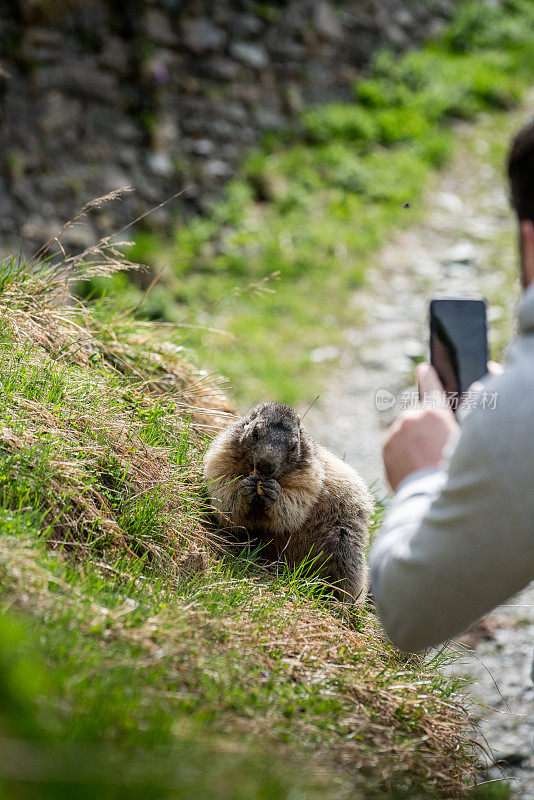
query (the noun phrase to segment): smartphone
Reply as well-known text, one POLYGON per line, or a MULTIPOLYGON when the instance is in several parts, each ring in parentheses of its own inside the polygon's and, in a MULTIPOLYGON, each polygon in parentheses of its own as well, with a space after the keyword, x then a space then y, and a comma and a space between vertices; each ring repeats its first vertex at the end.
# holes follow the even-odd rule
POLYGON ((430 305, 430 359, 439 376, 447 394, 455 396, 461 401, 461 397, 473 382, 480 380, 487 372, 488 353, 486 304, 483 298, 444 297, 432 299, 430 305))

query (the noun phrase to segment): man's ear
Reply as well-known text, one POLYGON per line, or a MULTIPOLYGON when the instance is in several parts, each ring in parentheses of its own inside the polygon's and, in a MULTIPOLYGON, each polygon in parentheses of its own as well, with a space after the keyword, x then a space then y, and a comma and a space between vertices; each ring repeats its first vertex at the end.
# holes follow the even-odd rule
POLYGON ((531 220, 522 220, 519 224, 520 252, 521 260, 521 271, 523 288, 526 288, 534 282, 534 222, 531 220))

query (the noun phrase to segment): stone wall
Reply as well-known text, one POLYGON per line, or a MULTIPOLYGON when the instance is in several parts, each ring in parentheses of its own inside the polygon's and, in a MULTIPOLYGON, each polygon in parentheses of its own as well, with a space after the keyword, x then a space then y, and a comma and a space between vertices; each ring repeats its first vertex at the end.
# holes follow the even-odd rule
POLYGON ((184 196, 149 216, 149 225, 166 228, 174 216, 202 210, 234 173, 244 151, 255 144, 262 132, 282 130, 307 104, 350 98, 350 87, 380 45, 401 50, 436 32, 461 0, 292 0, 274 3, 239 0, 0 0, 0 251, 18 247, 21 237, 30 249, 48 239, 86 200, 129 185, 135 190, 125 198, 91 212, 89 225, 70 228, 65 237, 66 246, 77 248, 91 243, 187 186, 184 196))

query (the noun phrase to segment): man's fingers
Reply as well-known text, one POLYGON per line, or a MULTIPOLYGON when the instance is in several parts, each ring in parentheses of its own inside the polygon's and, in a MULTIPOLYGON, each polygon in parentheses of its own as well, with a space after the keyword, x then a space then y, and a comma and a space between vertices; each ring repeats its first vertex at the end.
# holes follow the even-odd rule
POLYGON ((425 400, 434 400, 439 401, 444 399, 444 388, 435 369, 429 363, 419 364, 417 371, 417 379, 419 395, 419 399, 421 402, 425 400))
POLYGON ((489 361, 487 365, 488 374, 491 376, 497 376, 503 373, 504 367, 500 363, 493 361, 489 361))
POLYGON ((389 430, 384 444, 383 453, 384 465, 387 477, 392 488, 395 492, 399 484, 408 474, 422 468, 437 468, 443 457, 443 451, 451 435, 457 433, 458 425, 451 411, 443 408, 433 409, 429 407, 403 413, 389 430))
MULTIPOLYGON (((493 377, 501 375, 504 371, 504 367, 497 362, 489 361, 487 365, 487 374, 493 377)), ((481 381, 477 381, 470 385, 468 392, 480 392, 484 390, 484 385, 481 381)))

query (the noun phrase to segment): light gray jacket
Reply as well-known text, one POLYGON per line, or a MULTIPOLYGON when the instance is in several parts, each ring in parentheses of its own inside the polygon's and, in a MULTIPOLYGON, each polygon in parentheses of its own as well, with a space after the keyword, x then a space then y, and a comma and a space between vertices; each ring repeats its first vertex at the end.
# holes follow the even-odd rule
POLYGON ((370 557, 373 593, 385 630, 394 643, 404 650, 416 650, 445 641, 534 580, 534 285, 525 292, 519 312, 519 337, 510 348, 510 362, 503 375, 485 380, 486 400, 468 412, 447 469, 421 471, 408 476, 400 486, 386 515, 381 534, 372 549, 370 557))

